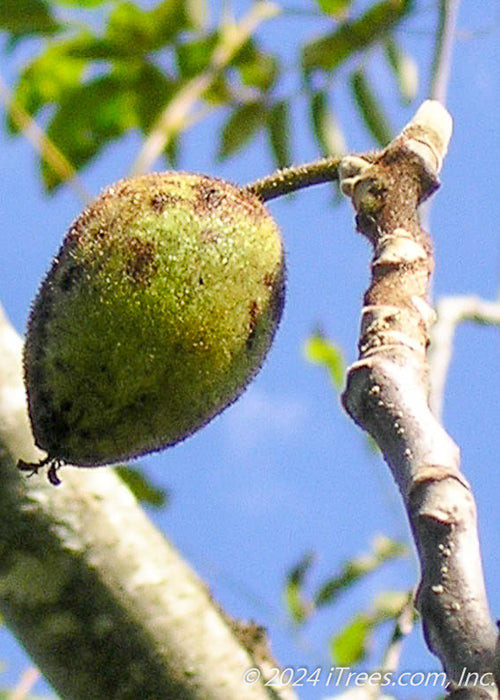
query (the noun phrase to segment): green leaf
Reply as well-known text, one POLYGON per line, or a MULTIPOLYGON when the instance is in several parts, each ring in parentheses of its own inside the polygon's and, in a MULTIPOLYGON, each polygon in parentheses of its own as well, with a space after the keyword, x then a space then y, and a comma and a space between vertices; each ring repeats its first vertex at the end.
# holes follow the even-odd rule
POLYGON ((400 47, 393 37, 389 37, 385 44, 385 51, 389 64, 395 75, 398 87, 402 100, 407 104, 411 102, 415 99, 418 88, 418 67, 415 61, 407 54, 400 47))
POLYGON ((192 27, 192 19, 188 13, 189 8, 180 0, 165 0, 148 12, 131 2, 120 2, 115 5, 108 18, 103 36, 97 36, 87 31, 75 38, 68 52, 71 56, 97 60, 122 60, 142 57, 147 54, 166 47, 183 31, 192 27))
POLYGON ((277 168, 283 168, 289 165, 292 160, 290 142, 290 115, 289 104, 287 100, 282 100, 274 104, 268 112, 267 119, 267 125, 271 148, 277 168))
POLYGON ((249 101, 235 108, 224 125, 222 129, 218 154, 218 159, 224 159, 242 149, 262 126, 264 126, 267 118, 267 113, 263 104, 259 101, 249 101))
POLYGON ((166 158, 169 165, 173 168, 177 168, 179 163, 181 147, 181 132, 171 136, 165 149, 164 154, 166 158))
POLYGON ((135 96, 138 122, 139 127, 145 134, 149 132, 151 128, 155 123, 167 104, 173 97, 178 87, 177 83, 166 76, 165 72, 152 63, 144 62, 140 66, 135 74, 130 83, 130 88, 135 96))
POLYGON ((408 556, 408 548, 401 542, 380 534, 373 537, 372 548, 374 555, 380 563, 383 563, 398 558, 408 556))
POLYGON ((330 653, 336 664, 340 666, 352 666, 359 663, 365 659, 368 654, 368 649, 374 625, 370 616, 363 613, 357 613, 347 625, 337 634, 332 637, 329 643, 330 653))
POLYGON ((310 105, 311 119, 313 128, 313 132, 323 155, 328 156, 339 156, 346 152, 346 147, 343 135, 339 124, 329 104, 327 93, 323 90, 317 90, 312 93, 310 105))
POLYGON ((183 0, 185 14, 187 23, 191 29, 197 30, 201 30, 207 21, 208 10, 206 0, 183 0))
POLYGON ((60 28, 59 24, 52 14, 50 9, 50 5, 44 0, 1 0, 0 5, 0 28, 9 32, 17 36, 36 34, 49 35, 56 33, 60 28))
POLYGON ((371 553, 355 557, 345 562, 337 575, 325 581, 318 590, 313 599, 315 606, 319 607, 334 603, 340 594, 345 592, 357 582, 380 567, 387 562, 406 555, 406 548, 400 543, 384 536, 379 535, 373 541, 371 553))
POLYGON ((303 591, 305 580, 314 562, 314 554, 309 552, 288 572, 284 592, 284 601, 287 612, 293 621, 298 624, 302 624, 307 620, 311 613, 312 609, 311 603, 306 600, 303 591))
POLYGON ((165 47, 182 31, 191 28, 191 20, 187 13, 187 7, 179 0, 165 0, 149 11, 142 9, 132 2, 123 2, 117 3, 109 15, 103 36, 97 36, 87 31, 76 37, 69 51, 70 55, 96 60, 108 60, 136 58, 165 47))
MULTIPOLYGON (((176 57, 178 70, 183 79, 186 81, 197 76, 207 69, 210 63, 214 51, 218 45, 220 38, 218 33, 214 32, 208 36, 178 45, 176 49, 176 57)), ((231 94, 227 85, 224 74, 219 74, 211 83, 203 96, 206 101, 212 104, 225 104, 230 100, 231 94)))
MULTIPOLYGON (((79 170, 98 154, 112 140, 122 135, 137 122, 135 109, 136 103, 135 94, 121 76, 108 75, 82 85, 65 95, 47 129, 47 136, 65 155, 75 168, 79 170)), ((59 177, 46 162, 42 162, 43 180, 47 190, 51 191, 61 183, 59 177)))
POLYGON ((358 109, 367 129, 378 145, 383 147, 390 142, 394 132, 372 87, 366 73, 363 69, 358 69, 351 74, 351 89, 358 109))
POLYGON ((89 33, 82 33, 73 40, 67 49, 67 55, 73 58, 77 58, 96 61, 103 60, 111 61, 129 59, 144 55, 144 48, 139 44, 135 44, 127 42, 118 42, 105 38, 95 36, 89 33))
POLYGON ((92 8, 102 4, 109 1, 107 0, 57 0, 58 4, 70 6, 74 6, 86 8, 92 8))
POLYGON ((275 81, 279 71, 278 62, 275 56, 259 49, 254 39, 249 39, 240 49, 232 60, 231 65, 237 68, 240 74, 243 84, 249 87, 254 87, 264 91, 269 91, 275 81))
POLYGON ((287 582, 284 592, 284 602, 287 613, 293 622, 298 625, 303 624, 308 618, 310 614, 310 610, 309 607, 303 599, 301 589, 299 586, 291 582, 287 582))
POLYGON ((127 485, 139 502, 146 504, 155 508, 161 508, 168 504, 168 492, 163 489, 156 486, 145 476, 143 470, 128 466, 119 466, 114 469, 127 485))
POLYGON ((371 637, 376 628, 389 621, 398 621, 403 611, 411 600, 412 592, 404 591, 386 591, 375 597, 373 607, 370 612, 362 612, 355 614, 349 623, 337 634, 330 639, 329 646, 331 655, 337 664, 348 666, 357 664, 364 660, 368 654, 371 637))
POLYGON ((317 3, 322 12, 338 19, 346 16, 350 7, 352 4, 352 0, 317 0, 317 3))
MULTIPOLYGON (((49 103, 59 103, 66 94, 77 87, 86 64, 85 60, 69 58, 67 54, 67 48, 71 43, 52 43, 30 63, 26 67, 21 73, 13 94, 14 99, 32 115, 36 114, 43 106, 49 103)), ((8 127, 13 132, 17 132, 17 127, 10 121, 8 127)))
POLYGON ((337 345, 330 341, 326 340, 320 332, 316 332, 305 342, 304 349, 304 353, 305 357, 309 362, 322 365, 327 369, 331 380, 336 388, 340 389, 343 385, 345 369, 345 364, 341 350, 337 345))
MULTIPOLYGON (((158 47, 157 37, 158 33, 158 28, 152 17, 152 13, 144 11, 131 2, 119 2, 109 17, 107 26, 106 37, 110 44, 119 47, 133 55, 141 55, 158 47)), ((167 5, 172 6, 173 2, 167 5)))
POLYGON ((374 606, 373 619, 376 624, 380 624, 384 622, 394 620, 398 618, 409 601, 410 594, 406 591, 384 591, 375 597, 374 602, 374 606))
POLYGON ((176 48, 176 55, 177 65, 182 78, 189 79, 205 70, 210 62, 214 49, 217 45, 219 38, 217 33, 213 32, 208 36, 179 44, 176 48))
POLYGON ((315 560, 315 556, 313 552, 307 552, 297 564, 291 568, 287 575, 287 580, 302 587, 308 574, 315 560))
POLYGON ((411 9, 414 0, 384 0, 370 7, 362 16, 355 20, 342 22, 333 32, 305 45, 303 49, 302 63, 303 68, 306 73, 314 69, 323 69, 331 72, 356 52, 364 50, 385 37, 391 28, 405 17, 411 9))

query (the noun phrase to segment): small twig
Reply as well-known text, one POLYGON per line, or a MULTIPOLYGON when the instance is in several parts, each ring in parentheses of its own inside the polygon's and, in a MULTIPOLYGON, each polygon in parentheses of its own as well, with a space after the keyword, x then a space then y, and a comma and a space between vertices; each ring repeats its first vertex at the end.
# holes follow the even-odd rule
POLYGON ((395 673, 398 668, 405 638, 410 634, 413 629, 417 614, 415 610, 412 591, 409 593, 407 601, 396 620, 391 638, 387 647, 383 658, 381 672, 383 676, 386 672, 395 673))
MULTIPOLYGON (((439 0, 439 12, 438 25, 432 63, 429 90, 429 98, 434 99, 445 105, 448 85, 451 73, 452 51, 455 35, 456 21, 458 10, 459 0, 439 0)), ((429 200, 421 207, 421 221, 423 228, 430 229, 430 222, 431 204, 429 200)))
POLYGON ((441 298, 436 305, 437 319, 431 331, 431 342, 429 354, 430 384, 430 407, 436 417, 440 418, 442 414, 446 380, 452 356, 454 334, 457 325, 465 321, 471 321, 481 324, 500 325, 500 301, 494 302, 489 302, 473 296, 454 296, 441 298))
POLYGON ((432 66, 431 73, 431 81, 429 93, 430 97, 439 101, 444 105, 446 102, 447 91, 451 70, 452 51, 458 11, 459 0, 440 0, 439 7, 439 20, 432 66))
POLYGON ((34 686, 36 682, 40 679, 41 675, 37 668, 31 666, 24 671, 18 684, 14 691, 8 695, 8 700, 25 700, 34 686))
POLYGON ((210 62, 206 70, 189 81, 166 106, 149 135, 144 142, 131 169, 131 174, 140 174, 146 172, 175 136, 185 127, 190 111, 202 97, 252 34, 260 23, 275 16, 279 10, 277 6, 269 2, 259 2, 254 5, 238 25, 228 22, 222 28, 222 37, 221 42, 215 49, 210 62))
POLYGON ((245 189, 255 194, 265 202, 309 186, 338 180, 338 167, 341 159, 332 157, 301 165, 285 168, 248 184, 245 189))
POLYGON ((31 143, 42 159, 46 161, 57 174, 61 181, 67 183, 71 186, 79 200, 83 203, 88 203, 90 197, 72 165, 60 150, 47 136, 31 116, 11 94, 1 75, 0 76, 0 100, 4 105, 7 112, 17 127, 31 143))

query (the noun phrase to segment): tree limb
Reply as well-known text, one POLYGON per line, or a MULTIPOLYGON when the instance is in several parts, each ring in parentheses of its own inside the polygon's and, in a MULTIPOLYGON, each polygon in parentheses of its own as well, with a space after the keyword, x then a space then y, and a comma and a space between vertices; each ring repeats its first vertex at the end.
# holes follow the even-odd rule
POLYGON ((259 667, 265 680, 267 666, 274 666, 260 634, 251 645, 240 642, 233 625, 221 614, 208 591, 164 537, 154 528, 123 483, 111 469, 68 469, 61 487, 53 488, 43 476, 28 478, 15 467, 19 458, 35 463, 41 456, 33 443, 27 414, 21 362, 21 340, 0 310, 0 589, 0 613, 61 698, 89 700, 163 698, 199 700, 295 698, 289 689, 243 684, 243 674, 248 668, 259 667))
POLYGON ((454 335, 457 325, 465 321, 471 321, 481 324, 496 325, 500 326, 500 301, 491 302, 472 296, 459 296, 444 297, 438 300, 436 307, 437 319, 431 331, 431 344, 429 350, 430 382, 430 407, 437 418, 441 418, 444 399, 446 378, 451 360, 454 335))
MULTIPOLYGON (((434 312, 427 300, 433 261, 429 237, 420 227, 417 210, 420 203, 434 192, 439 184, 437 177, 451 134, 451 118, 439 102, 427 101, 399 136, 383 151, 371 157, 347 157, 342 160, 339 171, 341 188, 352 200, 356 213, 357 229, 373 244, 372 278, 364 298, 358 359, 349 370, 343 404, 352 418, 376 440, 399 486, 408 514, 421 566, 421 579, 415 603, 423 618, 424 632, 429 648, 439 657, 452 684, 473 684, 474 674, 490 674, 496 635, 487 604, 477 530, 475 502, 469 486, 460 470, 459 450, 428 408, 428 371, 426 355, 434 312)), ((496 698, 496 689, 488 685, 486 692, 496 698)))

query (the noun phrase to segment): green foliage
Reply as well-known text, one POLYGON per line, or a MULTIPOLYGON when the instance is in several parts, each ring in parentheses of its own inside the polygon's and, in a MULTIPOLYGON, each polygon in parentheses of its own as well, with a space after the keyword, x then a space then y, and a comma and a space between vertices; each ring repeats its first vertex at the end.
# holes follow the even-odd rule
POLYGON ((276 56, 263 51, 259 47, 257 43, 254 39, 250 39, 238 52, 234 58, 231 65, 235 66, 239 71, 243 85, 265 91, 269 91, 273 86, 279 74, 279 64, 276 56))
POLYGON ((330 639, 330 655, 338 664, 352 666, 364 660, 367 655, 367 649, 371 631, 373 626, 370 617, 364 613, 357 613, 353 617, 342 631, 330 639))
POLYGON ((356 52, 365 50, 385 37, 391 29, 407 15, 412 6, 412 0, 384 0, 373 5, 362 15, 356 19, 343 22, 332 32, 305 45, 302 54, 302 65, 306 74, 315 69, 322 69, 328 71, 332 71, 356 52))
POLYGON ((344 17, 347 13, 349 9, 352 4, 352 0, 316 0, 320 8, 324 13, 340 19, 344 17))
POLYGON ((406 556, 407 550, 401 543, 381 535, 374 537, 371 552, 360 556, 356 556, 343 563, 338 573, 322 582, 311 595, 306 592, 306 587, 314 562, 314 555, 307 552, 300 561, 290 569, 286 577, 284 596, 285 605, 288 613, 293 622, 297 624, 304 624, 319 608, 336 603, 340 595, 346 593, 352 586, 380 568, 387 562, 406 556))
POLYGON ((109 0, 57 0, 61 5, 74 6, 86 8, 90 8, 95 7, 104 3, 109 0))
MULTIPOLYGON (((85 66, 85 61, 81 58, 71 56, 72 42, 58 42, 48 45, 46 50, 42 52, 21 71, 15 90, 15 99, 31 114, 36 115, 46 104, 58 104, 79 88, 80 82, 85 66)), ((12 132, 17 131, 18 126, 9 121, 9 127, 12 132)))
MULTIPOLYGON (((166 47, 183 32, 199 30, 202 3, 188 3, 178 0, 165 0, 150 10, 142 9, 130 1, 112 5, 102 34, 81 25, 73 27, 69 37, 46 43, 38 55, 22 71, 14 92, 15 100, 34 117, 50 104, 53 108, 46 127, 46 134, 54 144, 61 149, 76 170, 80 170, 114 140, 122 136, 132 128, 138 128, 145 133, 151 129, 164 105, 172 98, 184 78, 182 74, 172 77, 155 61, 155 52, 166 47)), ((60 175, 44 162, 41 170, 45 186, 50 191, 60 184, 60 175)), ((9 121, 10 131, 17 131, 18 126, 9 121)), ((81 6, 96 4, 81 2, 81 6)))
MULTIPOLYGON (((0 3, 0 30, 7 33, 12 42, 34 35, 40 36, 39 49, 21 71, 13 91, 14 103, 37 119, 51 141, 78 173, 99 156, 108 145, 135 129, 147 137, 162 127, 162 117, 177 99, 188 99, 190 82, 200 80, 203 87, 172 126, 170 122, 162 156, 177 167, 180 136, 206 107, 223 110, 223 120, 215 150, 221 159, 239 154, 264 130, 273 162, 281 168, 293 161, 290 115, 301 98, 302 83, 289 88, 289 76, 279 60, 279 50, 265 47, 256 29, 248 29, 245 40, 233 41, 245 25, 246 16, 235 21, 225 14, 208 25, 205 0, 159 0, 153 5, 130 0, 115 2, 96 0, 4 0, 0 3), (93 19, 98 9, 99 21, 93 19)), ((306 41, 296 48, 306 81, 312 135, 324 155, 337 155, 345 151, 343 128, 333 107, 332 85, 328 82, 342 64, 359 57, 364 61, 375 46, 383 49, 403 100, 411 100, 417 87, 413 61, 399 48, 393 32, 411 11, 411 0, 384 0, 374 3, 356 17, 352 0, 316 0, 317 15, 324 18, 327 31, 318 38, 306 41), (312 79, 316 73, 328 75, 328 81, 312 79)), ((368 85, 360 68, 353 73, 351 88, 362 120, 378 144, 386 141, 390 133, 375 87, 368 85)), ((43 162, 40 169, 46 190, 54 191, 68 175, 43 162)), ((8 127, 13 134, 27 128, 26 123, 7 115, 8 127)), ((273 13, 262 10, 253 27, 273 13)))
POLYGON ((284 600, 286 609, 290 617, 294 623, 299 624, 304 623, 312 612, 311 602, 307 602, 303 594, 303 588, 308 574, 314 562, 314 554, 309 552, 305 554, 301 560, 290 570, 286 578, 286 582, 284 592, 284 600))
MULTIPOLYGON (((77 170, 85 164, 105 145, 121 135, 135 123, 134 112, 135 92, 131 90, 124 90, 124 82, 120 73, 112 73, 76 87, 65 95, 60 101, 58 110, 47 129, 47 136, 55 143, 66 143, 65 154, 77 170)), ((42 162, 42 170, 44 181, 50 190, 59 183, 59 176, 47 163, 42 162)))
POLYGON ((341 156, 346 150, 345 142, 340 124, 330 104, 329 96, 326 90, 316 90, 311 94, 310 105, 310 112, 314 135, 322 154, 326 156, 341 156))
POLYGON ((343 384, 345 369, 345 362, 341 351, 339 347, 331 341, 326 340, 326 338, 317 330, 306 342, 304 346, 304 354, 307 360, 310 362, 324 366, 328 373, 334 387, 340 390, 343 384))
MULTIPOLYGON (((407 548, 400 543, 387 537, 379 535, 374 538, 371 551, 367 554, 353 557, 342 564, 338 572, 324 581, 311 594, 305 590, 311 576, 315 558, 311 552, 306 553, 298 563, 289 570, 286 579, 284 591, 284 601, 288 615, 293 623, 300 627, 305 626, 320 609, 337 603, 340 596, 346 593, 369 575, 380 569, 387 563, 407 555, 407 548)), ((337 666, 354 666, 366 660, 370 654, 373 638, 380 628, 388 623, 392 623, 393 629, 388 646, 398 642, 403 635, 409 633, 408 624, 403 625, 402 621, 405 615, 414 621, 416 615, 412 603, 412 594, 407 591, 383 591, 374 597, 372 604, 369 609, 355 612, 345 625, 330 637, 328 646, 332 660, 337 666)))
POLYGON ((166 490, 153 484, 143 470, 125 465, 116 467, 115 470, 121 478, 127 485, 139 502, 154 508, 162 508, 169 504, 169 495, 166 490))
POLYGON ((260 101, 252 100, 236 106, 223 126, 220 145, 218 155, 219 159, 224 159, 242 149, 259 129, 264 126, 267 120, 266 109, 260 101))
POLYGON ((378 145, 382 147, 386 146, 392 138, 393 131, 374 91, 371 86, 371 82, 368 77, 364 69, 360 68, 353 72, 351 79, 351 88, 357 106, 364 122, 368 130, 378 145))
POLYGON ((374 538, 372 546, 372 552, 352 558, 343 564, 339 573, 323 583, 314 596, 314 603, 317 608, 335 602, 338 596, 366 576, 375 571, 385 563, 406 555, 406 548, 400 543, 387 537, 380 535, 374 538))
POLYGON ((267 116, 267 125, 272 153, 277 167, 282 168, 290 165, 292 161, 290 137, 291 136, 290 119, 290 108, 288 100, 280 100, 273 105, 268 111, 267 116))
POLYGON ((0 28, 10 33, 13 39, 36 34, 51 35, 57 32, 60 28, 59 24, 52 14, 49 3, 44 0, 2 0, 0 4, 0 28))
POLYGON ((382 624, 390 622, 396 624, 404 609, 410 604, 408 591, 387 591, 375 597, 372 607, 369 611, 356 613, 341 631, 332 636, 329 645, 331 657, 336 664, 343 666, 351 666, 361 663, 368 656, 373 635, 382 624))
POLYGON ((415 98, 418 87, 418 70, 416 62, 400 47, 397 41, 393 37, 389 37, 385 44, 385 50, 388 62, 395 75, 401 98, 403 102, 408 104, 415 98))

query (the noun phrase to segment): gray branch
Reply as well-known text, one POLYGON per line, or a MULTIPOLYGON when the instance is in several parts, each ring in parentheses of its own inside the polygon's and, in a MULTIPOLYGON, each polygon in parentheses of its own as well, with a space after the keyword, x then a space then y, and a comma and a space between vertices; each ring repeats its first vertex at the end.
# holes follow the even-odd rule
POLYGON ((490 697, 497 697, 492 674, 496 633, 490 617, 485 591, 477 529, 476 508, 471 490, 460 469, 459 450, 430 410, 428 400, 429 386, 426 354, 434 312, 427 300, 433 263, 430 239, 420 226, 417 208, 440 185, 437 178, 451 133, 451 118, 439 102, 426 101, 403 131, 385 150, 371 157, 345 157, 339 168, 341 188, 352 199, 358 231, 367 237, 374 247, 371 282, 364 298, 358 360, 350 367, 343 403, 350 416, 377 441, 399 487, 409 518, 421 566, 421 579, 415 603, 422 616, 425 635, 429 648, 439 657, 451 683, 475 686, 483 680, 483 689, 490 697))
POLYGON ((447 375, 452 356, 453 341, 456 327, 462 322, 471 321, 480 324, 500 326, 500 301, 491 302, 472 296, 452 296, 439 299, 436 309, 437 319, 431 331, 431 344, 429 350, 430 382, 430 406, 435 416, 440 418, 442 413, 447 375))
POLYGON ((52 487, 43 475, 28 477, 15 469, 18 458, 35 463, 41 456, 34 446, 27 415, 21 363, 21 341, 0 310, 0 557, 0 613, 61 698, 89 700, 159 698, 180 700, 294 698, 290 690, 267 687, 261 682, 245 686, 242 675, 250 668, 258 666, 265 681, 266 669, 275 665, 267 651, 265 636, 255 625, 242 629, 250 643, 242 643, 234 625, 220 612, 207 589, 158 530, 154 528, 123 483, 111 469, 66 469, 61 487, 52 487))

